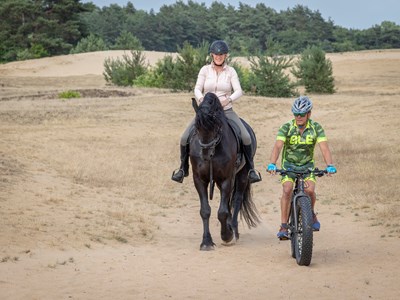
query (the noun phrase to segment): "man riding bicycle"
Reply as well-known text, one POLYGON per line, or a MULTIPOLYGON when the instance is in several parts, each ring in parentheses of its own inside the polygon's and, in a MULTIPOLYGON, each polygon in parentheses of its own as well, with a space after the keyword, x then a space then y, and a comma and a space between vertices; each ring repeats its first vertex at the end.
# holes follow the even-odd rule
MULTIPOLYGON (((336 173, 336 169, 332 161, 332 157, 324 130, 320 124, 310 119, 313 105, 310 99, 306 96, 301 96, 293 102, 292 109, 294 119, 282 125, 279 130, 277 136, 270 158, 270 163, 267 168, 267 173, 276 174, 276 163, 282 150, 281 168, 287 170, 302 170, 311 168, 314 169, 314 149, 316 144, 319 144, 322 155, 327 166, 326 171, 330 174, 336 173)), ((295 179, 295 175, 290 173, 281 177, 281 181, 283 188, 281 200, 281 225, 277 237, 281 240, 285 240, 289 239, 288 232, 288 219, 290 207, 290 201, 295 179)), ((305 181, 306 185, 305 191, 311 198, 313 214, 313 231, 320 231, 320 224, 314 211, 315 201, 316 203, 315 185, 316 179, 312 173, 305 181)))

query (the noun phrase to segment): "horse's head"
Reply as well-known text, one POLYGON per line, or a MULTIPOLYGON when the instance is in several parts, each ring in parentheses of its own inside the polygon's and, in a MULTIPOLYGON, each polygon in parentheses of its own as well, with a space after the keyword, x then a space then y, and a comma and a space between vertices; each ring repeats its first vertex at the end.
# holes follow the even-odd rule
POLYGON ((215 93, 209 92, 207 93, 206 93, 200 105, 200 107, 204 107, 203 108, 207 107, 208 109, 213 111, 216 112, 216 111, 223 112, 223 108, 220 101, 218 97, 215 93))
MULTIPOLYGON (((196 125, 199 121, 199 127, 205 128, 207 131, 211 131, 215 129, 216 123, 221 123, 223 118, 225 117, 223 109, 218 97, 213 93, 209 92, 204 96, 203 100, 200 105, 196 114, 196 125)), ((222 124, 216 124, 220 126, 222 124)))
POLYGON ((225 118, 224 112, 218 97, 213 93, 207 93, 204 98, 199 107, 196 113, 195 127, 199 138, 199 142, 201 149, 201 157, 205 160, 210 160, 213 156, 215 152, 215 147, 219 142, 221 138, 221 132, 224 118, 225 118))

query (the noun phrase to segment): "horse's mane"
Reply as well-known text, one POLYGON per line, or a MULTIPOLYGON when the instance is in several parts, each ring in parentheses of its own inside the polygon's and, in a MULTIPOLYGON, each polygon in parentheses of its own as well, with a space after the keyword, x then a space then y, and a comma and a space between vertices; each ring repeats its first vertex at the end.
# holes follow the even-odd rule
POLYGON ((208 131, 216 130, 214 128, 221 128, 222 124, 226 119, 223 108, 220 102, 218 97, 213 93, 209 92, 204 97, 202 102, 199 107, 197 111, 196 116, 195 126, 198 128, 202 128, 208 131))

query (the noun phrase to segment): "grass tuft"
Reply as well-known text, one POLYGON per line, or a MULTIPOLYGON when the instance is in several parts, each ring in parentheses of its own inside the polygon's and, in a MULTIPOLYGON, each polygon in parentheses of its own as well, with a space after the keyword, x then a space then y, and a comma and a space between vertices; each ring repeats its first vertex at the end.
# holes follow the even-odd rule
POLYGON ((77 91, 71 90, 67 90, 69 91, 64 91, 59 93, 58 96, 58 98, 63 99, 80 98, 81 98, 81 94, 77 91))

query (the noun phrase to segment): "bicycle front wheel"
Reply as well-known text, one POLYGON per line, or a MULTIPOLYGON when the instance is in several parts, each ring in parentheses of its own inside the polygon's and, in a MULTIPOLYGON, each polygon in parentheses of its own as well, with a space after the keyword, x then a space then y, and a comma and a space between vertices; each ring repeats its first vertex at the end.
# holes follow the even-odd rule
POLYGON ((296 258, 298 265, 302 265, 306 266, 310 265, 312 257, 313 243, 313 231, 312 226, 313 222, 311 202, 311 198, 304 196, 297 198, 296 205, 293 212, 292 218, 293 232, 291 237, 292 247, 292 256, 296 258))

